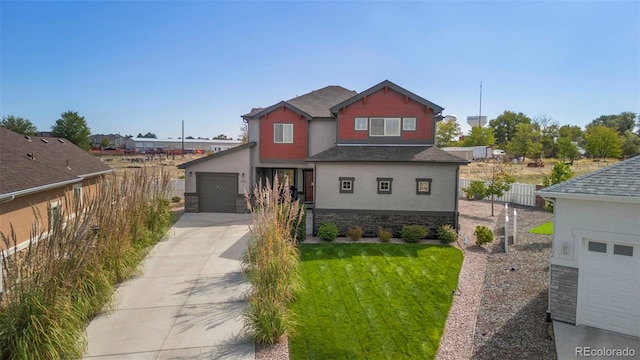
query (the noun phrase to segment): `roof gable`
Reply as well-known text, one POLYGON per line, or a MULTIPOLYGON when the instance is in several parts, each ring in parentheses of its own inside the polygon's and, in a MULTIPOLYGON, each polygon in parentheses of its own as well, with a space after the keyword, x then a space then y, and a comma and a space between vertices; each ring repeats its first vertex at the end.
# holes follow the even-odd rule
POLYGON ((362 99, 363 98, 386 88, 393 90, 425 106, 432 108, 435 114, 441 113, 444 109, 444 108, 421 97, 395 84, 388 80, 386 80, 380 83, 337 104, 331 107, 330 110, 332 114, 337 114, 340 109, 348 106, 362 99))
POLYGON ((58 138, 32 136, 28 137, 0 127, 0 179, 0 194, 5 194, 73 180, 77 180, 81 178, 111 171, 113 170, 97 158, 68 141, 58 138))
POLYGON ((640 155, 634 157, 607 167, 583 175, 558 184, 553 185, 538 191, 542 196, 553 196, 553 194, 568 195, 567 197, 585 195, 610 196, 625 198, 640 198, 640 155))
POLYGON ((351 97, 357 93, 355 91, 346 89, 340 86, 331 85, 285 101, 282 101, 266 108, 254 108, 248 113, 241 116, 245 119, 251 118, 256 119, 282 107, 285 107, 295 112, 300 114, 309 120, 313 118, 329 118, 333 116, 328 108, 351 97))
POLYGON ((177 168, 181 169, 185 169, 188 167, 199 163, 208 161, 232 153, 245 149, 254 147, 258 143, 254 142, 248 142, 248 143, 238 146, 222 151, 197 159, 178 165, 177 168))

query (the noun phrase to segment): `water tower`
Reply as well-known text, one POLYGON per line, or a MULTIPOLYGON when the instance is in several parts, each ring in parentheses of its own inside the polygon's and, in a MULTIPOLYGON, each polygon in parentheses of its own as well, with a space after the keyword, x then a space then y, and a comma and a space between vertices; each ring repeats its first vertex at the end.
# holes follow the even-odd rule
POLYGON ((472 128, 475 127, 482 127, 487 124, 487 117, 485 116, 468 116, 467 118, 467 122, 472 128))

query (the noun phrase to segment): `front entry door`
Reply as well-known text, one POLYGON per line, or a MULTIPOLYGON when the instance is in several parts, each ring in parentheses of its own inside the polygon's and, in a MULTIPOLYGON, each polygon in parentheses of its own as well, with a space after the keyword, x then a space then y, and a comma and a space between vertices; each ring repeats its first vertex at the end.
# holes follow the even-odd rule
POLYGON ((305 202, 313 202, 314 200, 313 179, 313 171, 305 171, 303 172, 304 176, 304 186, 305 198, 305 202))

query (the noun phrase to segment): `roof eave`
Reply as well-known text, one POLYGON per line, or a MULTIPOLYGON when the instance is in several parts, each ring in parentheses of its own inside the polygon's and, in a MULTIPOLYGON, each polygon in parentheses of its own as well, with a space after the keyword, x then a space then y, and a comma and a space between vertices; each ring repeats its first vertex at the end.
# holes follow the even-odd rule
POLYGON ((308 120, 311 120, 313 117, 306 112, 296 107, 285 101, 282 101, 278 103, 266 108, 250 117, 254 119, 258 119, 263 116, 279 108, 284 107, 303 116, 308 120))
POLYGON ((544 198, 579 200, 597 201, 610 202, 625 203, 640 204, 640 197, 626 196, 598 195, 600 194, 573 193, 555 192, 540 190, 533 193, 544 198))
POLYGON ((331 114, 337 114, 340 109, 350 105, 361 99, 362 97, 370 95, 382 89, 387 86, 393 90, 414 100, 422 104, 430 107, 434 109, 434 114, 438 114, 442 112, 444 108, 418 95, 399 86, 388 80, 386 80, 362 92, 357 94, 330 108, 331 114))
POLYGON ((197 159, 181 164, 176 167, 179 169, 185 169, 190 166, 194 165, 201 162, 207 161, 211 159, 219 157, 245 149, 254 147, 257 143, 254 141, 244 144, 228 149, 197 159))

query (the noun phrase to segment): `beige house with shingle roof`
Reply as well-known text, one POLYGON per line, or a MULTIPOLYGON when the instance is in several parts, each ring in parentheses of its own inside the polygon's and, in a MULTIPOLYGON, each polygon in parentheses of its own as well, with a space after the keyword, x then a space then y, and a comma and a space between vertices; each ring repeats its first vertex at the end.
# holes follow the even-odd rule
POLYGON ((0 127, 0 232, 8 238, 13 230, 17 247, 9 246, 0 241, 0 250, 18 251, 28 245, 34 220, 34 211, 39 212, 43 222, 42 226, 46 228, 48 224, 48 214, 64 205, 62 200, 65 196, 81 198, 85 195, 90 195, 97 185, 98 180, 102 175, 112 172, 112 169, 90 154, 64 139, 48 137, 25 136, 0 127))
POLYGON ((640 337, 640 155, 630 159, 541 190, 536 194, 554 202, 554 231, 550 266, 549 311, 552 319, 578 325, 585 325, 633 336, 640 337))

